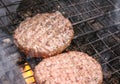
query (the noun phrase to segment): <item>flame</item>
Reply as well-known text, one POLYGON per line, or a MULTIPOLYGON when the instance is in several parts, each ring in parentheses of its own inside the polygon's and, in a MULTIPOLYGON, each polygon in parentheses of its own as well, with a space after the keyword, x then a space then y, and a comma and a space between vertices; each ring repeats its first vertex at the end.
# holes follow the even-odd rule
POLYGON ((32 82, 36 82, 35 81, 33 74, 33 70, 32 72, 31 68, 28 63, 25 63, 25 67, 24 67, 22 75, 26 82, 26 84, 36 84, 34 83, 32 82))

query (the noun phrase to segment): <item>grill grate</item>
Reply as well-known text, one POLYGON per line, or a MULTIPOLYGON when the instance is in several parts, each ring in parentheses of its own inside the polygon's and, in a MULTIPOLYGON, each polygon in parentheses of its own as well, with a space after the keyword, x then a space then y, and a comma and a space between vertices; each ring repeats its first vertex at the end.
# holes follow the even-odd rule
MULTIPOLYGON (((27 0, 19 1, 21 0, 16 0, 16 2, 10 3, 5 3, 6 0, 5 1, 1 0, 0 3, 0 29, 2 29, 2 30, 10 35, 12 35, 13 31, 15 30, 16 26, 18 26, 21 21, 28 17, 33 16, 38 13, 51 12, 58 10, 66 17, 71 21, 74 29, 75 33, 74 39, 73 39, 71 44, 64 52, 71 50, 75 50, 82 51, 87 53, 97 60, 102 66, 103 71, 104 75, 104 80, 103 84, 120 84, 120 17, 120 1, 116 0, 33 0, 27 0), (15 8, 16 6, 17 10, 13 9, 12 11, 11 8, 15 8), (5 12, 2 11, 4 8, 5 12)), ((33 69, 35 67, 34 63, 39 62, 40 59, 35 59, 27 58, 30 60, 27 60, 30 64, 33 69)))

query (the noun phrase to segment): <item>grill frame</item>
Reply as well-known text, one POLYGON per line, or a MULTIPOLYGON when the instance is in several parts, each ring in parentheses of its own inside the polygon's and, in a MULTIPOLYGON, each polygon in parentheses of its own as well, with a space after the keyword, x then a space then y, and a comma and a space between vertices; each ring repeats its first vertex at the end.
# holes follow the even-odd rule
MULTIPOLYGON (((5 8, 7 12, 4 15, 0 16, 0 26, 1 24, 0 28, 10 36, 14 33, 13 32, 15 29, 19 24, 22 21, 27 17, 32 16, 38 13, 51 12, 53 12, 57 10, 59 11, 67 18, 71 21, 75 32, 75 36, 71 44, 64 52, 72 50, 76 50, 88 53, 90 55, 98 61, 101 65, 103 69, 104 76, 104 80, 103 84, 114 84, 114 74, 117 81, 115 84, 119 84, 120 82, 120 64, 119 66, 120 60, 120 20, 115 17, 118 12, 119 15, 120 9, 119 5, 116 5, 117 2, 112 2, 115 0, 105 0, 102 2, 103 0, 66 0, 68 1, 62 0, 51 0, 53 1, 47 0, 38 0, 38 2, 37 3, 33 3, 33 5, 29 4, 27 5, 30 5, 25 8, 18 9, 17 8, 17 12, 15 11, 10 12, 12 11, 9 9, 9 7, 18 5, 19 3, 20 5, 20 1, 15 2, 10 4, 7 4, 2 0, 0 2, 0 9, 5 8), (30 6, 30 11, 31 11, 33 6, 34 8, 35 6, 36 10, 34 13, 27 16, 20 16, 26 9, 27 8, 29 8, 30 6), (1 19, 5 17, 7 17, 9 20, 8 24, 4 24, 4 21, 1 19), (114 65, 114 60, 118 60, 118 63, 114 65), (111 73, 107 73, 108 70, 111 73), (102 47, 98 46, 100 45, 104 47, 102 47), (119 68, 115 67, 118 66, 119 68), (113 74, 113 78, 112 76, 113 74)), ((39 62, 40 60, 41 59, 24 58, 24 56, 25 55, 20 55, 23 57, 22 59, 25 59, 31 66, 33 70, 35 68, 31 64, 32 61, 33 65, 39 62)))

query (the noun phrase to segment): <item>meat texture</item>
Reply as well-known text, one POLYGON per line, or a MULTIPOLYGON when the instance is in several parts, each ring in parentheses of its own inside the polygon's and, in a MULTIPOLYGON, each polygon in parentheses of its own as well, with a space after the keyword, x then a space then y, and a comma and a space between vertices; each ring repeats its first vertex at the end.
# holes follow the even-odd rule
POLYGON ((21 51, 25 52, 27 56, 28 55, 34 57, 42 57, 46 58, 57 54, 62 52, 71 42, 72 38, 73 38, 74 34, 73 28, 71 22, 60 13, 60 12, 57 11, 53 13, 48 13, 38 14, 33 17, 27 19, 21 23, 15 31, 14 37, 15 41, 15 44, 19 47, 21 51))
POLYGON ((102 84, 103 76, 101 67, 99 63, 94 59, 86 54, 82 52, 74 51, 69 51, 69 52, 61 54, 56 55, 56 56, 45 59, 36 66, 34 72, 36 73, 34 74, 37 82, 37 84, 102 84))

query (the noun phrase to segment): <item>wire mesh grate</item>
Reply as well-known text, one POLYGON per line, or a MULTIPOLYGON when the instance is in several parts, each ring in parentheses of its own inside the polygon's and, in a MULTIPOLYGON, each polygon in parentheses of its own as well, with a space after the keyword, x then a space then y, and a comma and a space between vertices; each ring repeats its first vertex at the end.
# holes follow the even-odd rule
MULTIPOLYGON (((59 11, 67 18, 71 21, 74 29, 75 34, 74 39, 73 39, 71 44, 64 52, 72 50, 82 51, 87 53, 97 60, 102 66, 103 71, 104 75, 104 79, 103 84, 119 84, 120 82, 120 33, 120 6, 120 1, 118 0, 33 0, 17 0, 11 3, 7 3, 3 0, 1 0, 0 3, 0 27, 3 31, 8 33, 9 35, 13 34, 13 32, 20 22, 27 18, 33 16, 38 13, 51 12, 53 12, 57 10, 59 11)), ((34 62, 39 61, 41 61, 36 59, 33 60, 32 61, 30 57, 28 62, 29 62, 32 68, 34 68, 35 67, 34 62)), ((11 53, 15 51, 12 51, 8 53, 11 53)), ((3 38, 5 36, 0 36, 1 37, 3 38)))

